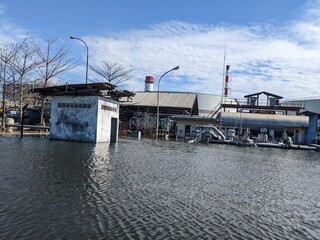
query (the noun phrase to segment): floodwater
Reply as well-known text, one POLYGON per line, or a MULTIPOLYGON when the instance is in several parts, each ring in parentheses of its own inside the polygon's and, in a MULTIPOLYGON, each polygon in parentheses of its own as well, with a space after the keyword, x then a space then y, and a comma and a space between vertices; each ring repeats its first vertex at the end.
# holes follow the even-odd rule
POLYGON ((187 144, 182 142, 122 139, 116 144, 91 144, 49 140, 45 138, 26 137, 22 139, 8 136, 0 136, 0 239, 320 239, 320 152, 262 148, 248 148, 225 145, 203 144, 187 144))

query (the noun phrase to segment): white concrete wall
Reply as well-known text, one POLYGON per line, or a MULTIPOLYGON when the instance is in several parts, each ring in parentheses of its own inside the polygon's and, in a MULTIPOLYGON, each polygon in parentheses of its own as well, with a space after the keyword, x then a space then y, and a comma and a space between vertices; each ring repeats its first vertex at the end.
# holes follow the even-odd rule
POLYGON ((98 97, 94 96, 77 97, 71 96, 53 96, 51 104, 50 133, 50 138, 54 139, 76 141, 92 142, 96 142, 97 121, 98 103, 98 97))
POLYGON ((74 141, 95 142, 109 142, 111 134, 111 118, 117 118, 117 124, 116 128, 118 134, 119 126, 119 107, 118 102, 108 99, 96 96, 81 96, 77 97, 71 96, 53 96, 51 104, 50 134, 50 138, 54 139, 74 141))
POLYGON ((98 103, 98 108, 97 129, 97 136, 96 141, 99 142, 108 142, 110 141, 111 131, 111 119, 116 117, 117 121, 117 135, 118 137, 119 123, 119 104, 116 102, 112 100, 100 97, 98 103))

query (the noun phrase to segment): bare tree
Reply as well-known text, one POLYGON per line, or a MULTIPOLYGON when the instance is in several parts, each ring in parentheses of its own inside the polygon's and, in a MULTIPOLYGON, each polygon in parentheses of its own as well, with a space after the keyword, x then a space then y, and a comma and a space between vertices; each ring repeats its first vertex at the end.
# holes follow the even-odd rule
POLYGON ((20 117, 20 122, 21 122, 23 111, 22 113, 22 109, 24 104, 24 94, 26 89, 29 89, 27 88, 25 83, 30 79, 29 73, 37 67, 37 66, 41 63, 36 60, 36 53, 38 49, 35 43, 30 39, 25 39, 21 44, 21 48, 14 61, 13 62, 13 67, 15 72, 16 72, 18 80, 19 91, 19 95, 20 117))
POLYGON ((154 134, 156 126, 156 117, 149 113, 137 112, 135 113, 137 120, 138 130, 143 131, 143 134, 146 136, 152 136, 152 134, 154 134))
MULTIPOLYGON (((51 82, 59 75, 67 71, 72 69, 77 66, 73 59, 69 57, 70 55, 70 50, 65 46, 57 46, 57 39, 44 39, 44 44, 38 48, 37 54, 41 62, 41 63, 37 68, 37 72, 42 83, 42 86, 45 87, 50 86, 51 82)), ((41 124, 44 124, 44 105, 45 99, 43 96, 41 103, 41 124)))
POLYGON ((124 82, 128 81, 133 70, 131 69, 127 69, 117 63, 112 63, 105 61, 104 61, 98 66, 90 66, 90 69, 103 79, 105 81, 110 84, 112 84, 117 86, 121 86, 124 82))
POLYGON ((7 72, 7 68, 12 64, 12 60, 17 54, 20 50, 21 49, 21 45, 17 44, 5 44, 1 46, 1 50, 0 59, 2 63, 1 64, 1 68, 2 68, 0 72, 2 73, 1 81, 2 83, 2 130, 5 131, 5 124, 6 98, 6 92, 7 94, 6 88, 7 80, 13 75, 9 76, 7 72))
POLYGON ((8 65, 6 70, 7 76, 5 90, 6 88, 6 101, 14 104, 9 107, 13 107, 12 106, 16 109, 19 101, 18 96, 19 95, 17 89, 18 84, 17 75, 15 71, 14 67, 12 63, 14 61, 14 57, 9 65, 8 65))

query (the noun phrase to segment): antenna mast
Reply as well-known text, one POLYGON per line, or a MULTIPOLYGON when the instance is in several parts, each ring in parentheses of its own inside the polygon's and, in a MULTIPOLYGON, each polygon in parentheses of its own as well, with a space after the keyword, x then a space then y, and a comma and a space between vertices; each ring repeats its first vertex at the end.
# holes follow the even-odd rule
MULTIPOLYGON (((224 88, 225 76, 225 72, 226 56, 226 37, 225 40, 224 55, 223 62, 223 73, 222 80, 221 95, 220 110, 220 112, 221 113, 223 113, 222 112, 222 108, 224 97, 224 88)), ((220 126, 222 123, 222 118, 220 114, 220 118, 221 118, 220 122, 220 126)))

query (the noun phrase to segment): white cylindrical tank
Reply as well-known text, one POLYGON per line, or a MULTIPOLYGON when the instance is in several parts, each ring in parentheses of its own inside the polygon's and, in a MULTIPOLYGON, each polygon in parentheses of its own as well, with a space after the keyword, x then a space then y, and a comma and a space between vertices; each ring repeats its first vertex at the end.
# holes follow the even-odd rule
POLYGON ((219 122, 222 122, 223 126, 232 126, 236 127, 249 128, 252 130, 260 132, 262 127, 268 130, 273 129, 276 131, 282 131, 286 129, 292 133, 294 128, 307 128, 309 125, 308 117, 306 116, 277 115, 273 114, 266 114, 244 113, 239 113, 223 112, 218 114, 217 118, 219 122))
POLYGON ((148 92, 152 92, 153 90, 154 81, 154 77, 152 76, 146 76, 145 83, 145 91, 148 92))

